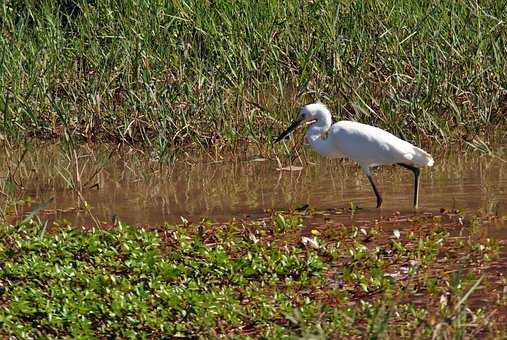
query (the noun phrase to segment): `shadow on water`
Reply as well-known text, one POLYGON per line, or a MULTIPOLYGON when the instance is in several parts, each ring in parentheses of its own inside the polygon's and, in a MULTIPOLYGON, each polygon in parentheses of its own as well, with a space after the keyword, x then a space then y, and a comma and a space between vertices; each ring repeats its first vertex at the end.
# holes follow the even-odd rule
MULTIPOLYGON (((30 151, 4 154, 2 185, 4 189, 3 199, 10 194, 29 203, 24 205, 11 205, 9 209, 4 208, 12 223, 39 204, 53 200, 37 214, 42 220, 57 221, 86 227, 97 223, 110 224, 115 218, 132 225, 160 225, 166 223, 180 223, 182 219, 197 223, 204 218, 220 221, 262 216, 271 210, 292 210, 306 205, 318 211, 332 210, 336 219, 344 222, 392 215, 394 213, 413 213, 412 205, 413 175, 400 167, 384 167, 377 170, 375 175, 384 199, 383 209, 374 209, 375 201, 368 180, 352 162, 317 158, 307 159, 302 170, 279 172, 277 162, 264 159, 216 162, 207 160, 184 162, 161 166, 157 161, 149 161, 129 150, 112 155, 106 147, 93 148, 85 147, 74 154, 65 155, 57 145, 30 151)), ((421 182, 420 204, 422 212, 436 212, 442 209, 479 210, 502 216, 507 214, 507 164, 499 159, 463 154, 449 157, 436 157, 436 166, 424 170, 421 182)))

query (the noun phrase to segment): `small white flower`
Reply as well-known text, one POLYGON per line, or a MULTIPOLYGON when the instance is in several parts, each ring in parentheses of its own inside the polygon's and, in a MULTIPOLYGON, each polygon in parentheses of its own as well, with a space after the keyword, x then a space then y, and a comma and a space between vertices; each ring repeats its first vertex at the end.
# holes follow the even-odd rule
POLYGON ((397 229, 396 228, 393 232, 394 236, 398 239, 399 239, 401 234, 399 230, 397 229))
POLYGON ((447 304, 447 296, 446 294, 442 294, 440 298, 440 303, 441 307, 445 307, 447 304))
POLYGON ((303 236, 301 240, 302 244, 306 246, 309 246, 315 249, 320 249, 320 247, 317 241, 313 238, 311 238, 303 236))

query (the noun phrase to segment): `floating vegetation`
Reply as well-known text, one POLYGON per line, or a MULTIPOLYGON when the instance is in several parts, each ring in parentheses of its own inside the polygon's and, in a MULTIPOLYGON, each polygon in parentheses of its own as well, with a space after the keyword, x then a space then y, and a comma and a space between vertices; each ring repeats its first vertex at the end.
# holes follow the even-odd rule
POLYGON ((21 337, 62 336, 196 336, 213 337, 222 335, 276 338, 284 336, 342 337, 346 336, 443 338, 505 335, 506 283, 497 268, 501 258, 499 241, 483 236, 483 231, 496 217, 445 212, 435 216, 424 214, 401 217, 362 226, 324 225, 312 223, 313 215, 308 213, 274 213, 271 217, 222 223, 205 222, 200 224, 168 225, 147 230, 129 227, 119 222, 110 229, 82 231, 69 228, 47 227, 30 220, 19 226, 3 225, 0 229, 0 335, 21 337), (392 224, 403 223, 403 227, 392 229, 392 224))

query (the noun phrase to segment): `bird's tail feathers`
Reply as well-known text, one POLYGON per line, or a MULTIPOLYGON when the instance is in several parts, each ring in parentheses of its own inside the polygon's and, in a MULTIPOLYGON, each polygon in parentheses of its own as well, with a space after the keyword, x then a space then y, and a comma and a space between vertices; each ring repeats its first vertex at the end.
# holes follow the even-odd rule
POLYGON ((430 167, 434 164, 434 160, 432 156, 430 154, 423 150, 417 147, 413 146, 413 152, 411 155, 412 160, 415 166, 420 167, 428 166, 430 167))

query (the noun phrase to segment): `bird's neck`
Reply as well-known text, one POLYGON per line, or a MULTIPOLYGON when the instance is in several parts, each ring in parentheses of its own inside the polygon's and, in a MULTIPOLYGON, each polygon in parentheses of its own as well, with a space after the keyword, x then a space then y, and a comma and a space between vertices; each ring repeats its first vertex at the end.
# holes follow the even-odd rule
POLYGON ((329 112, 324 111, 319 113, 316 120, 309 128, 306 133, 306 137, 311 144, 314 141, 325 139, 326 135, 329 130, 331 126, 332 122, 331 116, 329 112))
POLYGON ((312 148, 320 154, 324 156, 332 157, 336 152, 333 147, 327 135, 331 126, 332 122, 331 116, 329 112, 323 112, 318 118, 316 122, 311 125, 307 131, 306 137, 312 148))

